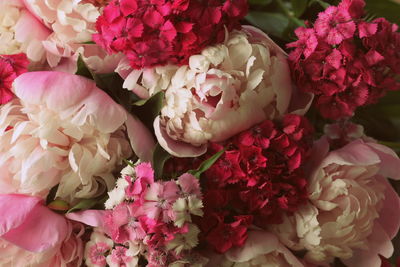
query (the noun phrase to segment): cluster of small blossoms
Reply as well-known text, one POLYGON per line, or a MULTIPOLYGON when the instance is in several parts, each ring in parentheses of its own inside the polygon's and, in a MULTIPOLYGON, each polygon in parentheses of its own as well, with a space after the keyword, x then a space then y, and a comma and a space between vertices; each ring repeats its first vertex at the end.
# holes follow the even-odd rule
MULTIPOLYGON (((219 253, 223 253, 232 247, 238 247, 243 246, 247 238, 247 230, 252 224, 258 227, 265 228, 270 224, 282 223, 282 214, 291 214, 307 201, 308 195, 306 188, 307 183, 303 168, 304 163, 308 157, 312 144, 311 138, 313 130, 308 121, 303 117, 296 115, 288 114, 279 123, 267 120, 243 132, 229 140, 225 145, 226 150, 213 166, 207 170, 202 178, 204 182, 204 217, 196 220, 202 232, 201 239, 202 243, 212 247, 219 253)), ((222 145, 212 143, 209 148, 209 154, 224 149, 222 145)))
POLYGON ((122 266, 129 267, 133 267, 137 266, 139 259, 138 255, 142 251, 142 247, 139 244, 131 242, 127 242, 124 244, 115 244, 100 228, 96 228, 91 235, 89 242, 86 243, 85 250, 85 260, 86 266, 91 267, 106 267, 104 266, 117 267, 122 266))
POLYGON ((102 15, 97 19, 96 26, 98 33, 93 36, 94 41, 105 49, 109 53, 116 53, 121 52, 127 56, 130 61, 131 66, 135 69, 160 65, 173 64, 187 64, 190 56, 198 53, 207 46, 222 42, 225 37, 225 32, 240 28, 239 20, 245 16, 248 9, 246 0, 200 0, 114 0, 105 7, 102 15))
POLYGON ((123 177, 118 180, 116 188, 109 193, 110 199, 106 202, 107 212, 105 216, 105 231, 114 243, 124 246, 131 243, 142 248, 139 256, 147 261, 149 267, 166 266, 177 261, 184 262, 186 258, 193 257, 191 249, 198 245, 199 228, 192 221, 192 215, 203 216, 203 210, 202 196, 198 180, 192 175, 187 173, 183 174, 175 180, 165 181, 155 181, 153 169, 149 163, 140 163, 130 170, 125 169, 123 177))
POLYGON ((18 53, 20 54, 8 55, 0 55, 0 104, 4 104, 8 102, 12 99, 14 95, 11 90, 13 81, 21 74, 27 72, 28 64, 29 66, 29 61, 24 53, 18 53))
POLYGON ((337 6, 330 6, 325 11, 320 13, 312 28, 299 27, 295 32, 299 40, 286 45, 294 50, 289 55, 290 64, 294 81, 301 90, 314 93, 316 97, 316 106, 324 118, 337 119, 352 116, 356 108, 368 104, 374 103, 388 91, 400 89, 400 83, 395 81, 395 76, 400 74, 400 33, 397 32, 398 26, 380 18, 368 22, 363 19, 365 2, 361 0, 344 0, 337 6))

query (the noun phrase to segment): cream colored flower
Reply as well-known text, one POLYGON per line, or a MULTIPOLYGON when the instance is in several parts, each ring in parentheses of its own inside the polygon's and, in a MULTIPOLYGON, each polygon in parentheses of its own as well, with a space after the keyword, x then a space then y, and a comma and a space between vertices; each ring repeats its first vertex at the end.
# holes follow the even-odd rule
POLYGON ((26 53, 30 61, 39 62, 43 60, 45 51, 41 43, 41 41, 46 39, 50 32, 47 28, 38 21, 24 6, 21 0, 0 0, 0 7, 1 10, 0 15, 0 54, 7 54, 26 53))
POLYGON ((39 18, 43 21, 43 23, 53 30, 59 40, 65 43, 72 42, 80 43, 83 42, 91 41, 91 36, 95 31, 95 23, 100 13, 100 7, 94 5, 91 1, 77 0, 55 0, 51 1, 43 0, 25 0, 25 3, 30 10, 39 18))
MULTIPOLYGON (((291 217, 287 217, 283 224, 272 227, 273 231, 278 234, 282 242, 294 250, 307 250, 305 257, 308 261, 318 264, 328 264, 338 257, 348 266, 380 266, 379 254, 389 258, 393 252, 391 240, 397 232, 400 225, 400 216, 392 211, 400 209, 400 199, 387 181, 386 177, 399 179, 400 161, 394 152, 383 146, 373 143, 356 140, 340 149, 333 151, 322 157, 322 162, 315 167, 309 181, 310 204, 301 208, 291 217)), ((317 146, 319 151, 324 151, 325 148, 317 146)))
MULTIPOLYGON (((170 153, 177 156, 195 156, 205 152, 205 144, 209 141, 218 142, 226 139, 266 119, 273 119, 281 116, 287 112, 292 92, 289 68, 285 58, 285 54, 266 36, 251 27, 247 27, 242 31, 234 31, 229 35, 224 43, 206 48, 201 54, 190 56, 189 65, 179 67, 171 77, 171 81, 165 93, 165 101, 160 116, 155 122, 156 135, 161 146, 170 153)), ((164 89, 157 85, 155 91, 164 89)))

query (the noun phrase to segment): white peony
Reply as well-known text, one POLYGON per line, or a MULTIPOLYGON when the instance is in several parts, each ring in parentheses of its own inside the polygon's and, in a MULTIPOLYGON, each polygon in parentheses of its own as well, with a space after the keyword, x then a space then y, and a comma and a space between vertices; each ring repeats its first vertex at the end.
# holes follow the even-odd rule
POLYGON ((388 258, 393 254, 393 246, 390 240, 397 234, 400 224, 400 217, 398 213, 400 206, 400 199, 387 181, 387 177, 399 179, 400 167, 400 160, 394 152, 383 146, 373 143, 356 140, 339 149, 327 153, 327 144, 323 138, 314 148, 321 162, 313 166, 313 171, 309 181, 310 203, 297 211, 293 216, 285 218, 283 224, 271 228, 287 246, 295 250, 308 250, 304 258, 316 264, 330 264, 337 256, 348 266, 380 266, 381 261, 378 254, 388 258))
MULTIPOLYGON (((181 66, 175 71, 165 92, 165 99, 161 114, 154 123, 157 138, 161 146, 174 156, 195 156, 204 153, 207 142, 211 141, 215 142, 222 141, 266 119, 273 119, 284 115, 287 111, 292 92, 290 73, 284 52, 263 33, 252 27, 244 27, 243 31, 235 31, 229 34, 224 43, 206 48, 201 54, 190 56, 189 66, 181 66)), ((152 91, 156 91, 166 86, 157 86, 152 91)))

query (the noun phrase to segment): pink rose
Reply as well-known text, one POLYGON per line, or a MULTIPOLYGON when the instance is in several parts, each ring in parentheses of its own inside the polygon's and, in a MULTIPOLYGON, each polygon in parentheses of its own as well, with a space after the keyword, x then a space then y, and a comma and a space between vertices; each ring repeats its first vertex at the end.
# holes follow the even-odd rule
POLYGON ((0 180, 0 193, 20 193, 45 197, 53 186, 59 184, 57 195, 67 201, 72 202, 77 198, 89 198, 114 187, 115 180, 112 174, 116 166, 122 162, 122 158, 128 158, 132 152, 126 137, 129 136, 133 150, 142 159, 149 160, 154 143, 150 133, 140 121, 127 114, 125 110, 101 90, 97 88, 93 81, 80 76, 58 72, 29 72, 18 77, 14 83, 14 93, 18 98, 0 108, 0 166, 3 174, 0 180))
POLYGON ((296 250, 307 249, 306 259, 317 264, 326 264, 332 262, 335 257, 339 257, 346 266, 380 266, 381 260, 379 255, 389 258, 393 252, 393 247, 391 240, 398 232, 400 224, 400 199, 389 183, 386 178, 400 179, 400 161, 395 152, 384 146, 375 143, 356 140, 339 149, 327 153, 328 147, 326 140, 322 138, 315 147, 316 156, 321 160, 314 167, 309 182, 310 202, 307 206, 303 207, 291 217, 287 217, 284 223, 273 228, 283 242, 289 247, 296 250))

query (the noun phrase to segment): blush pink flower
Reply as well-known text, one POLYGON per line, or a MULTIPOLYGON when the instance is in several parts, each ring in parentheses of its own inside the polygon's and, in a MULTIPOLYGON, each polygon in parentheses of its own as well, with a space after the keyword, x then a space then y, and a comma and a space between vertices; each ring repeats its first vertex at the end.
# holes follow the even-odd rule
MULTIPOLYGON (((83 247, 81 238, 84 232, 84 228, 83 224, 69 220, 65 217, 52 211, 45 206, 41 198, 15 194, 0 195, 0 211, 2 215, 0 219, 0 249, 4 252, 0 254, 0 266, 21 266, 44 267, 65 266, 70 267, 81 266, 83 255, 83 247)), ((74 214, 70 213, 67 217, 80 222, 87 223, 92 226, 101 226, 100 219, 102 216, 102 211, 87 211, 74 214)))
POLYGON ((95 5, 89 1, 57 0, 53 1, 39 0, 23 0, 27 8, 49 28, 53 31, 58 39, 63 42, 84 42, 91 41, 91 36, 95 31, 95 23, 100 13, 101 6, 95 5))
POLYGON ((374 143, 356 140, 339 149, 327 153, 327 143, 322 139, 315 147, 314 161, 313 170, 309 181, 310 203, 302 208, 281 225, 276 226, 279 237, 288 247, 297 250, 307 249, 305 259, 318 265, 331 263, 336 256, 347 266, 380 266, 381 260, 379 255, 389 258, 393 252, 393 247, 391 240, 398 232, 400 225, 400 217, 397 212, 400 208, 400 199, 386 178, 400 179, 400 161, 396 154, 387 147, 374 143))
POLYGON ((2 11, 0 15, 0 54, 9 54, 26 53, 29 59, 33 62, 37 62, 41 63, 44 61, 45 51, 41 43, 44 40, 48 37, 51 32, 25 8, 22 0, 4 0, 0 2, 0 7, 2 11))
POLYGON ((130 145, 124 133, 127 129, 133 149, 139 157, 145 158, 149 157, 153 141, 149 132, 139 121, 128 115, 126 111, 101 90, 97 88, 94 82, 83 77, 59 72, 29 72, 18 77, 14 83, 14 92, 18 98, 1 107, 0 120, 1 137, 0 148, 0 165, 3 171, 3 175, 0 179, 0 193, 21 193, 45 197, 53 186, 59 184, 57 195, 69 202, 79 198, 91 197, 114 186, 114 177, 111 172, 125 158, 131 155, 130 145))

